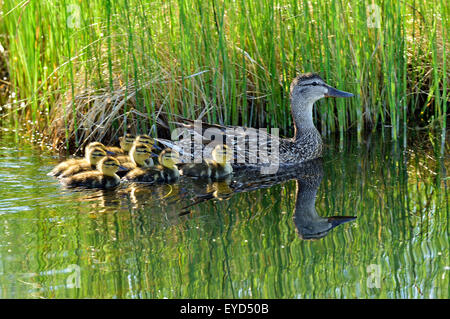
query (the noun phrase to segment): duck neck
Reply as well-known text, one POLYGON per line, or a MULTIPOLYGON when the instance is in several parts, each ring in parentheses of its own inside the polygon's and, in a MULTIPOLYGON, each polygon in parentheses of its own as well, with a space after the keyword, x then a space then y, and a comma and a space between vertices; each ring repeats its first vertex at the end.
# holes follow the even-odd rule
POLYGON ((294 121, 295 130, 294 139, 297 140, 304 134, 301 133, 310 132, 311 130, 315 131, 317 130, 314 125, 313 121, 313 117, 312 113, 314 101, 296 100, 298 101, 292 101, 292 114, 294 121))

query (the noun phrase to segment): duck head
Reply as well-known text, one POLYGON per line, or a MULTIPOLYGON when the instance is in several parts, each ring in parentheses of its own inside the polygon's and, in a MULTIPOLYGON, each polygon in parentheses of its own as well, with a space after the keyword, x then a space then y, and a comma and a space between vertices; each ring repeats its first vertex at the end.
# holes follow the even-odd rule
POLYGON ((161 165, 167 168, 172 169, 176 169, 176 165, 180 163, 181 163, 179 153, 171 149, 165 149, 160 153, 159 157, 159 161, 161 165))
POLYGON ((353 97, 353 94, 348 92, 342 91, 332 87, 326 83, 318 74, 312 73, 308 73, 297 76, 293 81, 291 85, 291 100, 299 99, 313 103, 318 100, 325 97, 353 97))
POLYGON ((152 149, 160 149, 156 144, 155 140, 151 137, 147 135, 140 135, 136 137, 135 143, 140 143, 144 144, 148 146, 152 149))
POLYGON ((88 149, 85 157, 91 165, 95 165, 103 158, 104 158, 107 154, 103 148, 99 147, 93 147, 88 149))
POLYGON ((314 102, 325 97, 351 97, 354 95, 348 92, 337 90, 326 83, 319 75, 312 73, 305 73, 307 74, 302 74, 295 78, 291 84, 290 91, 290 96, 293 116, 298 129, 313 127, 312 110, 314 102))
POLYGON ((125 151, 125 152, 129 152, 131 149, 135 140, 135 136, 131 134, 126 134, 125 136, 119 137, 119 141, 121 149, 125 151))
POLYGON ((119 161, 113 157, 107 156, 100 160, 97 164, 97 170, 103 173, 104 175, 109 176, 114 176, 119 169, 120 168, 121 168, 119 161))
POLYGON ((145 166, 145 162, 152 154, 151 148, 147 145, 142 143, 134 143, 130 151, 130 156, 132 160, 136 165, 141 166, 145 166))

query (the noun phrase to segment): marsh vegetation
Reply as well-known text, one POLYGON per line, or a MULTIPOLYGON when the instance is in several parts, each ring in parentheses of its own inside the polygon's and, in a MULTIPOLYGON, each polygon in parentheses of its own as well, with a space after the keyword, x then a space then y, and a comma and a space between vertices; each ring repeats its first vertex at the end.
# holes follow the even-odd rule
POLYGON ((448 2, 442 0, 420 1, 308 1, 174 1, 99 1, 22 1, 2 0, 0 32, 4 50, 1 54, 9 75, 9 98, 1 112, 3 125, 41 132, 53 146, 76 146, 87 140, 116 141, 124 132, 166 135, 165 125, 178 115, 190 118, 202 118, 209 122, 257 127, 278 127, 285 136, 292 135, 292 124, 289 115, 289 84, 298 72, 316 71, 329 83, 343 90, 355 93, 356 97, 348 101, 330 100, 319 103, 315 109, 315 122, 323 136, 338 131, 342 140, 346 130, 355 130, 360 142, 363 133, 385 126, 391 126, 391 136, 395 139, 409 128, 432 126, 442 133, 441 141, 445 140, 448 88, 448 2))

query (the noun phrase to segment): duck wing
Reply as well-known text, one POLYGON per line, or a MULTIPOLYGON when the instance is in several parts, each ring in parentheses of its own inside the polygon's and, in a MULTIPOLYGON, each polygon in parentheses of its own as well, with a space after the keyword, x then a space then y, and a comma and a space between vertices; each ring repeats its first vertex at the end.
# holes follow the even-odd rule
POLYGON ((184 160, 189 161, 201 159, 211 159, 211 153, 215 145, 220 144, 225 144, 233 150, 233 161, 234 167, 242 165, 246 166, 251 165, 258 166, 268 164, 274 160, 278 159, 279 150, 284 147, 285 141, 279 138, 276 130, 273 134, 268 133, 266 129, 258 129, 246 127, 210 124, 204 122, 191 120, 183 118, 180 122, 173 122, 178 128, 172 132, 172 140, 157 139, 160 143, 177 151, 183 156, 184 160))

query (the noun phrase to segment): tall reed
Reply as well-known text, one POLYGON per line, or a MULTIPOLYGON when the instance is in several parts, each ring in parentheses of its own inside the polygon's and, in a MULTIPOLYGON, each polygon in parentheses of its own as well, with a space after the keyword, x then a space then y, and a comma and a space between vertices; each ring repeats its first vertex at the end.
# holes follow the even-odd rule
POLYGON ((406 132, 406 128, 439 123, 444 146, 448 97, 447 49, 449 5, 445 0, 420 1, 416 0, 397 1, 323 0, 306 1, 278 0, 250 1, 125 0, 89 1, 66 0, 56 3, 44 0, 32 1, 3 0, 0 29, 2 45, 7 51, 7 65, 10 75, 11 91, 16 93, 1 110, 1 116, 13 118, 31 130, 41 130, 51 136, 55 145, 68 142, 78 145, 88 138, 113 139, 127 131, 158 133, 157 127, 174 119, 179 115, 192 118, 203 117, 210 122, 261 127, 279 127, 284 135, 293 134, 289 105, 289 84, 298 72, 316 71, 331 85, 356 94, 354 99, 324 100, 317 104, 314 116, 323 136, 335 131, 340 132, 341 140, 348 129, 355 128, 359 139, 364 132, 384 125, 391 126, 391 135, 395 139, 406 132))

